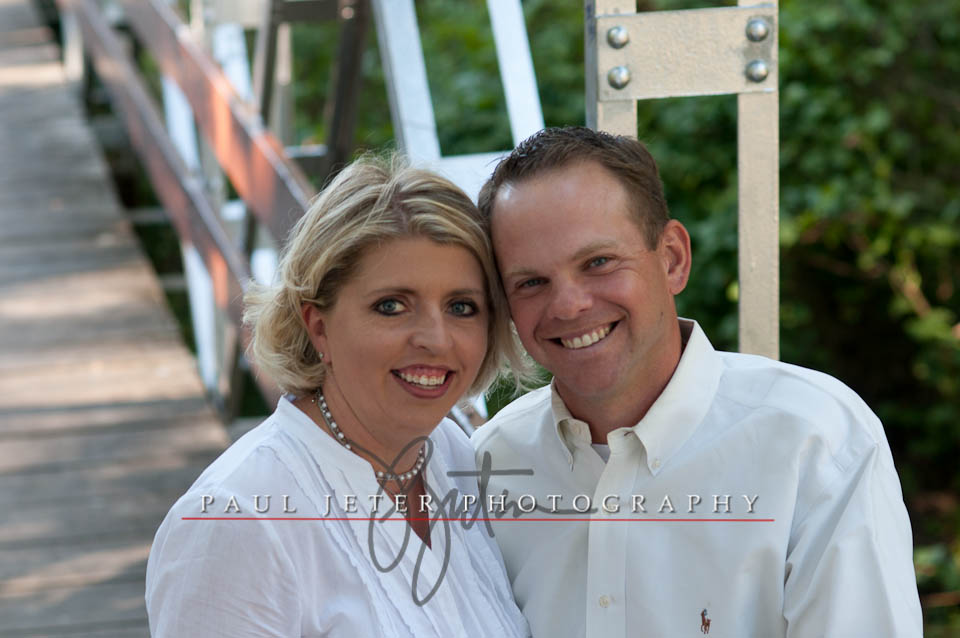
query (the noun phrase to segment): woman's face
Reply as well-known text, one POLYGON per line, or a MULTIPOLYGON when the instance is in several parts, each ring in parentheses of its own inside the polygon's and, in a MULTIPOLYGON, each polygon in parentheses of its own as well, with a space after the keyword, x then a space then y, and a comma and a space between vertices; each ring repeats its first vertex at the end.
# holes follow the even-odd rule
POLYGON ((318 313, 318 320, 309 326, 314 343, 323 354, 328 371, 323 390, 333 413, 343 427, 357 422, 374 437, 402 445, 432 430, 473 383, 486 353, 489 318, 483 271, 473 254, 459 245, 443 245, 426 238, 402 238, 388 241, 367 251, 354 275, 339 291, 333 308, 318 313))

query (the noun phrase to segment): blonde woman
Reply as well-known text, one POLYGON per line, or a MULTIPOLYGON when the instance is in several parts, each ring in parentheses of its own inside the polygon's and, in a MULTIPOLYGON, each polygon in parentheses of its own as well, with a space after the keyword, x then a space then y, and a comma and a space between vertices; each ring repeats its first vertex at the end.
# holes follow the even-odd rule
POLYGON ((513 601, 499 551, 482 524, 453 520, 477 494, 473 452, 466 437, 445 415, 462 396, 482 392, 508 362, 522 368, 521 352, 512 334, 489 243, 476 208, 460 189, 436 175, 393 161, 363 159, 342 171, 294 228, 280 264, 278 284, 249 293, 247 319, 254 333, 249 355, 287 392, 272 416, 228 449, 173 507, 157 533, 147 569, 147 604, 153 636, 527 636, 527 625, 513 601))

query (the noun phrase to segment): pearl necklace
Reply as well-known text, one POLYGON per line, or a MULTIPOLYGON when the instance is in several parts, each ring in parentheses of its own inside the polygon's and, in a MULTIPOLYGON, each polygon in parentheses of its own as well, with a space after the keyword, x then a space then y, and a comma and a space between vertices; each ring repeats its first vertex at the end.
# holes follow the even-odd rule
MULTIPOLYGON (((317 388, 313 401, 320 409, 323 420, 335 439, 348 450, 352 451, 354 447, 361 449, 345 436, 336 423, 330 412, 321 389, 317 388)), ((409 481, 420 473, 426 461, 425 452, 425 446, 421 446, 414 466, 409 470, 400 474, 378 470, 374 473, 379 481, 409 481)))

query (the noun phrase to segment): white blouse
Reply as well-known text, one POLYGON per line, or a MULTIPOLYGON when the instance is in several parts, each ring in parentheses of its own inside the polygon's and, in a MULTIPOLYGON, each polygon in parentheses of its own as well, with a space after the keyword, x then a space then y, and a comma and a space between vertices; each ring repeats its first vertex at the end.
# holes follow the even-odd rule
MULTIPOLYGON (((512 597, 499 550, 481 522, 466 526, 461 520, 434 522, 431 532, 432 549, 426 546, 397 512, 387 520, 361 520, 384 517, 394 506, 388 495, 383 496, 370 463, 342 447, 285 397, 273 415, 226 450, 175 504, 157 532, 147 565, 146 600, 153 637, 354 636, 529 636, 529 630, 512 597)), ((449 518, 470 517, 475 507, 464 516, 464 494, 478 495, 475 476, 449 476, 447 472, 474 471, 474 456, 468 439, 454 423, 445 419, 430 436, 434 451, 425 468, 427 485, 438 498, 449 497, 449 503, 434 515, 449 518)))

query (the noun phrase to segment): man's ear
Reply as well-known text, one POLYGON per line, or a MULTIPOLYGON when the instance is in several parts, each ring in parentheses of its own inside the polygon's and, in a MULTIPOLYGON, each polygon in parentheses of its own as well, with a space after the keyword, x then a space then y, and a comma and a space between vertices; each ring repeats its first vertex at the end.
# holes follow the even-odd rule
POLYGON ((673 296, 679 294, 686 286, 689 276, 692 260, 692 253, 690 237, 684 226, 678 220, 668 220, 661 237, 658 249, 663 259, 668 289, 673 296))
POLYGON ((312 303, 305 302, 301 306, 301 316, 306 327, 308 336, 311 342, 318 353, 322 353, 325 362, 329 363, 330 354, 327 347, 327 337, 325 331, 325 322, 326 314, 322 310, 312 303))

